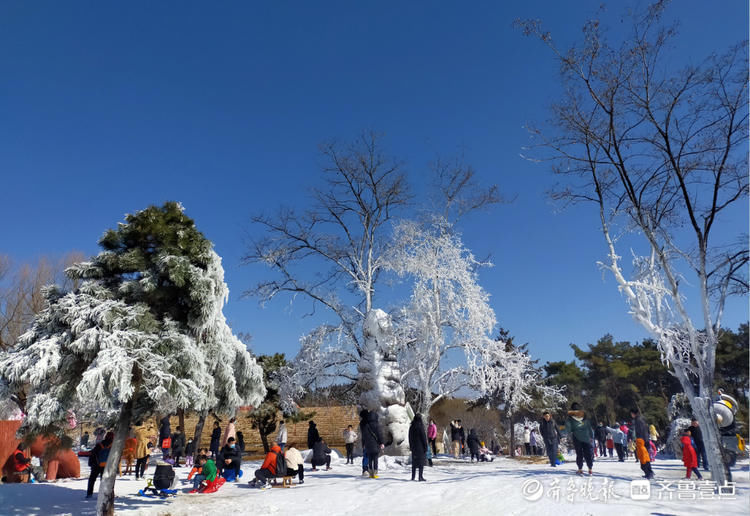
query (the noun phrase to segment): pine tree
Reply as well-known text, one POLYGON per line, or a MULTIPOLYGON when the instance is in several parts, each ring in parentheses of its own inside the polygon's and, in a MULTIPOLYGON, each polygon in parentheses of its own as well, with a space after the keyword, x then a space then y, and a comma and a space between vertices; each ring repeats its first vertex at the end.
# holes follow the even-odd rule
POLYGON ((97 505, 97 514, 113 514, 115 474, 129 426, 140 419, 182 408, 204 410, 209 408, 232 409, 243 403, 257 404, 265 393, 260 368, 227 326, 222 311, 228 294, 219 257, 178 203, 166 203, 162 208, 152 207, 127 217, 125 222, 106 232, 99 242, 103 250, 89 262, 76 264, 65 271, 69 278, 80 280, 80 288, 66 293, 53 286, 44 289, 48 307, 38 314, 31 329, 0 360, 0 374, 12 391, 24 388, 28 391, 27 414, 20 431, 27 436, 43 434, 62 436, 68 409, 83 415, 95 409, 104 410, 115 429, 115 437, 101 483, 97 505))

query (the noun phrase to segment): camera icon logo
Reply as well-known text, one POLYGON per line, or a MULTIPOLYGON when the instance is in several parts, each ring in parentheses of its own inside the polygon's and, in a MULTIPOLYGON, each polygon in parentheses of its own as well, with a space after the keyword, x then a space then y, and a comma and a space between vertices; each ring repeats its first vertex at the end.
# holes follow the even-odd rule
POLYGON ((649 500, 651 495, 651 483, 647 480, 632 480, 630 486, 630 496, 632 500, 649 500))

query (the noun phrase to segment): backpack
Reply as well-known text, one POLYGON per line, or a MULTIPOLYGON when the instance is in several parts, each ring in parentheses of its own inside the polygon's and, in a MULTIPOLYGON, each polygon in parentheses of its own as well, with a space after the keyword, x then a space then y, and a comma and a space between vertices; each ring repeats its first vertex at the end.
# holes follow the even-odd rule
POLYGON ((111 448, 109 447, 102 447, 97 454, 97 461, 100 467, 105 467, 108 459, 109 453, 111 448))
POLYGON ((280 477, 287 476, 287 470, 286 461, 283 453, 276 452, 276 474, 275 472, 276 477, 280 477))
POLYGON ((171 437, 165 437, 162 441, 162 445, 160 446, 164 449, 168 449, 171 448, 172 444, 172 440, 171 437))
POLYGON ((153 479, 153 484, 156 489, 168 489, 172 486, 175 477, 175 473, 171 465, 165 464, 158 464, 156 468, 153 479))

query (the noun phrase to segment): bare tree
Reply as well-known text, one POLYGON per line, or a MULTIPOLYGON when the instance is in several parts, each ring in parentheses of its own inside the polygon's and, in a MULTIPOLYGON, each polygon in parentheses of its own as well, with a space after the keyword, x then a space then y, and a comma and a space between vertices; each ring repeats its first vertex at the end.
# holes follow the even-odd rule
POLYGON ((9 348, 16 343, 18 339, 30 326, 34 316, 45 307, 45 300, 41 288, 48 284, 55 283, 67 290, 75 288, 74 282, 63 274, 65 269, 74 263, 81 262, 85 259, 83 253, 74 251, 59 258, 43 256, 37 260, 36 264, 24 263, 14 267, 11 258, 6 255, 0 255, 0 350, 9 348))
POLYGON ((566 186, 552 195, 566 202, 592 202, 597 209, 609 257, 601 266, 613 275, 633 317, 657 339, 664 361, 671 365, 702 427, 713 479, 720 484, 732 477, 723 462, 721 442, 713 410, 715 355, 723 311, 728 295, 747 293, 748 237, 732 226, 730 209, 748 196, 747 134, 748 130, 747 45, 745 41, 722 55, 712 55, 700 64, 676 69, 669 44, 676 31, 661 20, 667 2, 655 2, 642 14, 633 14, 631 34, 617 47, 610 45, 596 20, 585 25, 583 43, 567 51, 560 50, 538 21, 519 22, 527 35, 537 36, 553 50, 561 66, 564 96, 553 106, 551 128, 545 135, 532 127, 532 134, 540 139, 541 159, 552 159, 555 172, 565 177, 566 186), (647 248, 646 256, 635 256, 631 272, 623 269, 615 248, 620 234, 641 236, 647 248), (700 321, 694 321, 685 303, 686 281, 679 281, 690 272, 700 299, 700 321))
MULTIPOLYGON (((382 151, 379 135, 369 131, 348 145, 330 141, 320 146, 325 161, 323 187, 312 189, 313 206, 301 213, 286 207, 274 216, 256 216, 251 220, 264 231, 265 236, 253 242, 244 259, 244 263, 264 263, 277 274, 274 279, 262 282, 246 292, 266 302, 281 294, 301 295, 312 301, 312 314, 318 306, 323 306, 337 317, 336 323, 323 325, 314 331, 315 338, 307 339, 308 343, 319 347, 325 342, 335 339, 337 352, 329 355, 330 361, 318 364, 333 375, 356 379, 352 366, 362 354, 362 323, 365 316, 373 307, 375 288, 383 268, 390 221, 410 200, 405 174, 401 162, 386 157, 382 151), (317 275, 309 272, 312 266, 318 266, 317 275)), ((308 345, 307 354, 312 352, 308 345)))

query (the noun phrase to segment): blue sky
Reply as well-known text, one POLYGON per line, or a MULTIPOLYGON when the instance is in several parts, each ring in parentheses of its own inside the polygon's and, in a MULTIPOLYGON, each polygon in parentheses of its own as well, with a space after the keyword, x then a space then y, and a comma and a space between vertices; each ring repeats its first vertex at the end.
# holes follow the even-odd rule
MULTIPOLYGON (((519 156, 528 139, 523 124, 547 119, 546 105, 557 95, 557 67, 547 49, 511 27, 515 18, 542 18, 561 45, 580 37, 582 23, 597 12, 600 1, 554 2, 130 2, 126 3, 5 1, 0 6, 0 172, 0 251, 20 261, 75 249, 94 254, 99 236, 129 213, 168 200, 179 200, 222 255, 232 296, 226 312, 235 330, 252 333, 256 353, 296 352, 299 337, 315 324, 302 316, 308 308, 280 300, 260 309, 254 299, 241 299, 241 293, 268 272, 259 266, 240 267, 250 215, 274 210, 281 204, 304 207, 306 188, 318 184, 320 159, 316 145, 329 138, 350 139, 368 127, 384 133, 389 152, 405 161, 417 190, 426 179, 427 165, 438 154, 449 156, 462 151, 486 183, 495 183, 516 202, 468 218, 462 227, 466 244, 479 256, 490 255, 496 266, 480 275, 499 320, 542 361, 573 358, 568 343, 587 344, 610 332, 619 340, 641 340, 646 334, 631 320, 611 278, 603 276, 594 263, 606 256, 595 213, 585 206, 559 211, 544 195, 555 180, 546 166, 525 161, 519 156)), ((668 11, 681 25, 677 53, 693 60, 747 38, 748 4, 742 1, 706 2, 678 1, 668 11)), ((748 317, 746 298, 729 306, 724 324, 734 328, 748 317)), ((617 32, 625 4, 613 2, 604 19, 617 32)), ((745 211, 729 223, 747 227, 745 211)))

